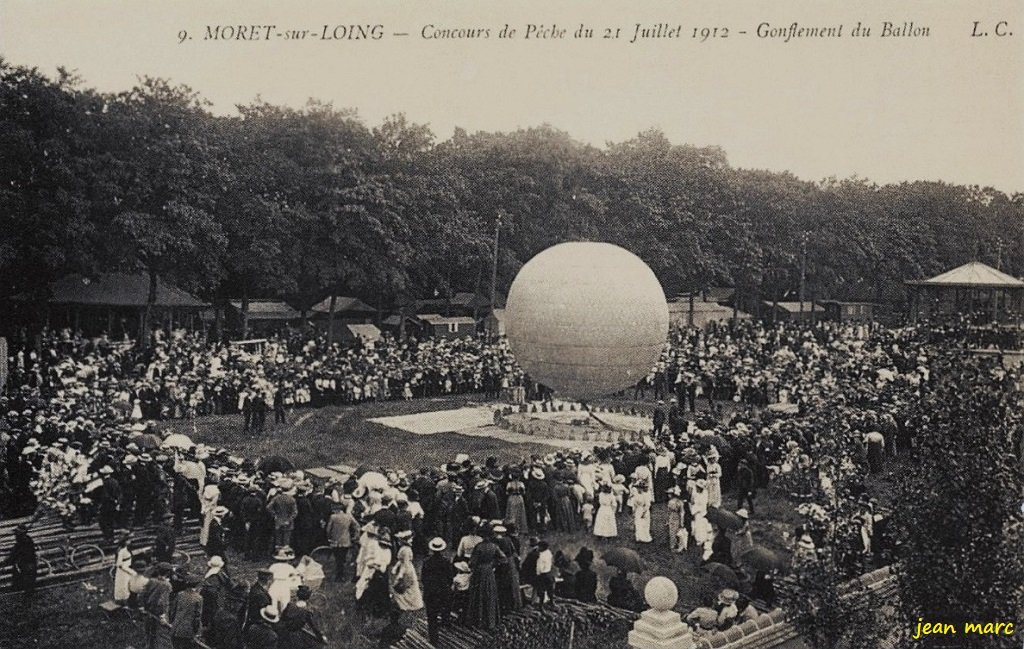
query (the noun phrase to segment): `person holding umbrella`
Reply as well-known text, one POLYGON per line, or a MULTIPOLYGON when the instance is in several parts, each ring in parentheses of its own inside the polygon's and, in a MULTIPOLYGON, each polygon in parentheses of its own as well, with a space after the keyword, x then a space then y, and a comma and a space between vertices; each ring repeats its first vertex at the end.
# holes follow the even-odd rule
POLYGON ((644 606, 641 596, 628 578, 628 572, 620 566, 618 573, 609 579, 609 592, 607 603, 611 606, 628 610, 637 611, 642 610, 644 606))
POLYGON ((732 548, 732 543, 728 536, 726 528, 721 528, 715 533, 711 548, 712 550, 711 556, 705 560, 710 563, 720 563, 726 566, 732 567, 733 563, 732 548))

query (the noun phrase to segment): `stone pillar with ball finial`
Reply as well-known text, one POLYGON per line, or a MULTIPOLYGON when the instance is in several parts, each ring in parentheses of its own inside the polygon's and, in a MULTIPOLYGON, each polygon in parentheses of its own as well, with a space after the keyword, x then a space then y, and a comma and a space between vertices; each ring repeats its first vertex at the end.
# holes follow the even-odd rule
POLYGON ((643 612, 628 635, 628 646, 635 649, 691 649, 695 644, 689 626, 682 622, 679 613, 673 610, 678 598, 678 589, 671 580, 663 576, 657 576, 649 580, 644 589, 645 600, 651 608, 643 612))

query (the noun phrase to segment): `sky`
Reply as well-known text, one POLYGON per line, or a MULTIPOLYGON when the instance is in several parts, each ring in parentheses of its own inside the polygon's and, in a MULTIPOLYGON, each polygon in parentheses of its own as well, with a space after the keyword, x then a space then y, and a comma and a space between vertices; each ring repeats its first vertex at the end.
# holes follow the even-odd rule
POLYGON ((1024 17, 1024 3, 1013 0, 958 2, 807 1, 575 0, 207 0, 203 1, 7 0, 0 4, 0 55, 12 63, 37 67, 52 75, 60 65, 76 70, 87 85, 106 91, 126 90, 142 75, 165 77, 198 90, 223 115, 259 96, 270 102, 299 107, 312 97, 356 110, 371 127, 392 113, 403 112, 411 121, 429 124, 440 140, 449 138, 454 129, 500 131, 549 124, 593 145, 624 141, 651 127, 662 129, 673 143, 722 146, 733 166, 788 171, 808 180, 856 175, 880 182, 934 180, 990 186, 1009 192, 1024 191, 1024 17), (271 41, 204 41, 207 25, 275 25, 271 41), (757 37, 758 25, 786 28, 795 21, 802 27, 843 25, 843 39, 757 37), (323 26, 381 24, 384 37, 378 40, 322 40, 323 26), (422 33, 429 24, 436 29, 490 29, 490 39, 424 39, 422 33), (681 26, 680 37, 631 41, 636 24, 681 26), (882 21, 929 28, 928 38, 881 38, 882 21), (521 38, 530 23, 567 29, 562 39, 521 38), (694 39, 693 29, 727 27, 727 38, 694 39), (282 40, 275 33, 306 29, 316 35, 302 40, 282 40), (857 22, 872 28, 871 38, 853 38, 848 35, 857 22), (594 39, 572 38, 581 22, 594 29, 594 39), (505 23, 518 31, 514 39, 497 38, 505 23), (620 29, 619 39, 604 39, 605 27, 620 29), (192 37, 179 44, 182 29, 192 37))

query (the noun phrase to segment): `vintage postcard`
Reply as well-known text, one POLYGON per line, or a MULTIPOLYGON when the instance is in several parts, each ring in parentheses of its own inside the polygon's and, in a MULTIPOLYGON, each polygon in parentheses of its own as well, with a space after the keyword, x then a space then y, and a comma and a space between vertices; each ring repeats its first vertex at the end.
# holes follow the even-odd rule
POLYGON ((1012 0, 965 2, 457 0, 5 0, 0 6, 0 641, 3 649, 294 649, 302 647, 428 649, 828 649, 1021 647, 1024 609, 1024 3, 1012 0))

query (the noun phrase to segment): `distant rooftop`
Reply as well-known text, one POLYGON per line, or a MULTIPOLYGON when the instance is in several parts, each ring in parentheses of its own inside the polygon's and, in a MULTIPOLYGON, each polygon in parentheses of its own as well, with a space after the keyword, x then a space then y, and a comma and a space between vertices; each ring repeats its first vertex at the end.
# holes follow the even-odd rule
POLYGON ((1024 281, 1009 275, 980 262, 973 261, 926 280, 907 280, 908 285, 924 286, 990 288, 1024 288, 1024 281))

